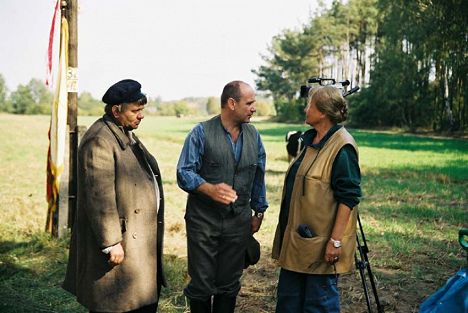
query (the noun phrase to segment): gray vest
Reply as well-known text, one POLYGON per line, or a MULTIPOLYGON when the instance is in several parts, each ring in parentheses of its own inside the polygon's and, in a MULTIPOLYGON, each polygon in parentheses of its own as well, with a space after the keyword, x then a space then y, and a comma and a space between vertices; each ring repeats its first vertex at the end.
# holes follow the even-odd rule
POLYGON ((256 131, 254 126, 247 124, 242 124, 242 150, 239 162, 236 166, 234 153, 224 131, 219 115, 209 120, 201 123, 203 127, 205 136, 204 149, 204 154, 202 158, 202 166, 198 173, 205 181, 212 184, 225 183, 233 187, 237 194, 238 198, 234 203, 227 205, 215 201, 206 195, 198 194, 189 194, 189 201, 197 205, 206 206, 217 211, 220 215, 224 217, 232 210, 235 215, 239 214, 245 209, 249 207, 253 182, 255 175, 259 150, 256 131))

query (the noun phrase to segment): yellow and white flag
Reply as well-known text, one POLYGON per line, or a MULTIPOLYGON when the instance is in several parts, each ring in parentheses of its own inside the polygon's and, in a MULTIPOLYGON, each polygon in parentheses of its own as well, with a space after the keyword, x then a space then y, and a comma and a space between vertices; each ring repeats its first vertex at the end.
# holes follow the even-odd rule
POLYGON ((61 22, 59 64, 56 89, 52 108, 49 135, 50 142, 49 146, 47 170, 47 192, 48 210, 46 226, 46 231, 56 233, 56 229, 53 230, 53 221, 54 213, 57 208, 60 185, 60 175, 63 170, 65 146, 68 106, 67 79, 68 55, 68 38, 69 34, 68 27, 68 22, 63 16, 61 22))

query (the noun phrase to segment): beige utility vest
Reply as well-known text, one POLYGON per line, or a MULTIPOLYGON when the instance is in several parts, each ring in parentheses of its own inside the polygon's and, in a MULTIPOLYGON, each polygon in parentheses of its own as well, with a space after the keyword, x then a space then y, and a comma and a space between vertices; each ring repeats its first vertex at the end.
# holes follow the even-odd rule
MULTIPOLYGON (((306 147, 305 155, 296 175, 292 192, 288 221, 283 240, 281 250, 279 246, 280 242, 280 236, 279 223, 276 232, 273 247, 272 256, 282 268, 297 272, 313 274, 331 274, 335 272, 333 266, 325 261, 325 250, 333 229, 338 208, 338 204, 335 199, 331 187, 331 174, 334 161, 338 153, 344 145, 351 144, 358 151, 357 146, 353 138, 344 127, 337 131, 330 137, 322 148, 318 149, 310 146, 306 147), (316 236, 312 238, 305 238, 300 236, 297 231, 299 224, 308 225, 316 236)), ((340 259, 336 264, 336 269, 338 273, 350 272, 353 268, 356 243, 357 206, 352 211, 342 241, 342 249, 340 259)), ((284 202, 284 185, 282 200, 284 202)), ((289 167, 286 176, 289 174, 289 167)))

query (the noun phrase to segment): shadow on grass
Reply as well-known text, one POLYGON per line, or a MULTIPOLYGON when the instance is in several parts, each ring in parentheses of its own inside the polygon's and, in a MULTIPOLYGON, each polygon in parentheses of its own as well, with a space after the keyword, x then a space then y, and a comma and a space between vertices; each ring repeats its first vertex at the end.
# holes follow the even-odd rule
POLYGON ((466 153, 468 150, 468 141, 464 140, 440 139, 425 137, 414 136, 410 135, 394 134, 376 133, 369 131, 356 130, 352 129, 348 129, 348 130, 357 142, 359 147, 365 147, 380 148, 413 151, 430 151, 438 153, 442 153, 447 151, 451 153, 455 152, 462 153, 466 153))
POLYGON ((265 139, 265 141, 279 141, 285 142, 287 133, 291 131, 305 131, 311 128, 310 127, 301 125, 279 124, 260 124, 256 125, 262 137, 262 138, 271 137, 277 137, 273 140, 270 138, 265 139), (269 126, 268 128, 265 126, 269 126))
POLYGON ((29 242, 22 242, 6 241, 2 241, 4 242, 0 242, 0 255, 7 252, 11 252, 16 251, 23 250, 29 247, 30 247, 31 243, 29 242))
POLYGON ((22 276, 33 273, 32 271, 24 267, 16 265, 17 260, 18 262, 18 257, 16 253, 19 251, 24 251, 24 249, 28 247, 28 243, 22 242, 18 243, 9 241, 5 241, 0 243, 0 282, 8 280, 16 275, 22 276))
POLYGON ((22 241, 6 240, 0 242, 0 312, 83 312, 83 308, 77 304, 75 298, 60 287, 65 275, 68 252, 66 247, 68 240, 59 240, 48 233, 38 232, 22 237, 22 241))
MULTIPOLYGON (((424 137, 405 134, 390 134, 347 128, 356 141, 359 147, 368 147, 400 150, 415 151, 430 151, 438 153, 449 152, 466 153, 468 150, 468 141, 464 140, 424 137)), ((311 128, 306 125, 270 123, 257 123, 256 126, 259 131, 264 141, 285 142, 286 134, 290 131, 298 130, 305 131, 311 128)))
POLYGON ((413 166, 405 165, 393 165, 389 168, 371 168, 365 167, 361 168, 363 176, 367 179, 373 178, 378 179, 384 177, 388 179, 393 179, 393 178, 413 180, 415 179, 430 180, 440 183, 451 183, 464 185, 468 184, 466 177, 468 170, 465 162, 454 160, 449 160, 436 166, 426 165, 421 165, 421 164, 413 166))
POLYGON ((26 242, 15 243, 10 241, 0 242, 0 312, 8 313, 45 312, 58 312, 30 298, 28 294, 28 290, 35 287, 36 283, 31 279, 36 276, 35 272, 25 267, 16 264, 18 259, 14 251, 24 251, 30 244, 26 242), (24 283, 26 280, 28 283, 24 283))

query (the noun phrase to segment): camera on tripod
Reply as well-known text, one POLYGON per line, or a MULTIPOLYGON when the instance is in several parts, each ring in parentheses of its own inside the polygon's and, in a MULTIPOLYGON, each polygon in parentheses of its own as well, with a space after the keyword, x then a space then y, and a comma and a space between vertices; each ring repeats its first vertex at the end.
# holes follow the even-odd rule
MULTIPOLYGON (((353 93, 357 92, 360 88, 359 86, 356 86, 351 89, 350 90, 345 92, 344 89, 345 87, 350 85, 350 81, 349 80, 339 81, 341 82, 336 82, 336 80, 332 78, 310 77, 307 81, 307 83, 312 84, 317 83, 321 86, 332 86, 342 90, 343 94, 343 98, 353 93)), ((303 98, 307 98, 310 90, 313 87, 310 85, 302 85, 300 88, 300 97, 303 98)))

